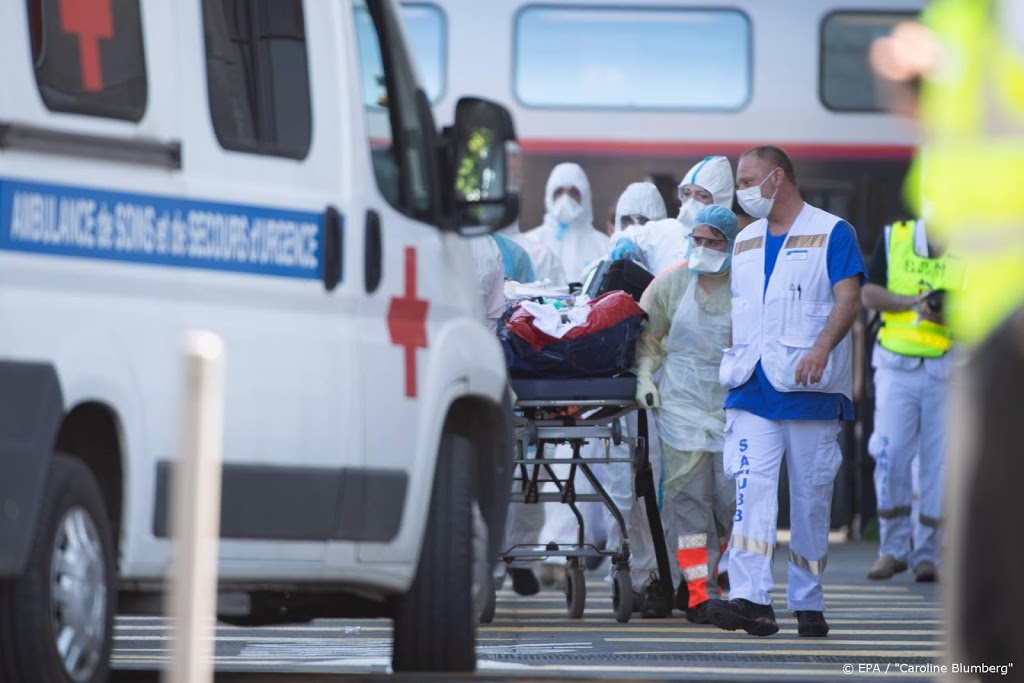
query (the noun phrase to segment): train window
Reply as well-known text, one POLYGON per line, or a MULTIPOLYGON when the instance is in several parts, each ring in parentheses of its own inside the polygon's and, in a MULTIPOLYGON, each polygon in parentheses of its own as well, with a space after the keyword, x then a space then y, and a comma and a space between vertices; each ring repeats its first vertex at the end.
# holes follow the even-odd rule
POLYGON ((843 11, 830 14, 822 21, 820 35, 820 56, 819 93, 822 103, 831 110, 850 112, 880 112, 884 110, 868 61, 868 50, 876 38, 889 34, 895 24, 916 17, 917 12, 883 12, 843 11))
POLYGON ((401 16, 414 60, 418 66, 423 88, 431 102, 440 101, 445 88, 447 69, 447 30, 445 14, 440 7, 431 4, 417 3, 402 3, 401 16))
POLYGON ((230 150, 300 159, 307 156, 311 141, 312 119, 302 0, 203 0, 208 95, 215 132, 222 147, 230 150))
POLYGON ((55 0, 28 0, 29 28, 36 81, 44 104, 52 111, 76 113, 138 122, 144 114, 147 102, 147 77, 138 0, 81 0, 74 2, 55 0))
POLYGON ((748 16, 738 10, 602 7, 533 7, 520 10, 515 25, 514 86, 516 96, 524 106, 621 109, 674 109, 738 110, 745 106, 750 97, 752 66, 751 28, 748 16))

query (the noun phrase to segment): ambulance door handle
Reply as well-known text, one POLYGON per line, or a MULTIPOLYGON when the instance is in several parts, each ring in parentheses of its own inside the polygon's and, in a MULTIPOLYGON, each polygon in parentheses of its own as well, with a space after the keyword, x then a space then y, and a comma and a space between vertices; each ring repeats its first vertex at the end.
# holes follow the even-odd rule
POLYGON ((368 210, 366 218, 364 241, 364 275, 366 292, 372 294, 377 290, 381 283, 383 266, 383 250, 380 218, 378 213, 372 210, 368 210))
POLYGON ((343 218, 338 210, 330 205, 324 212, 323 260, 322 271, 323 284, 327 292, 332 292, 342 279, 343 271, 343 218))

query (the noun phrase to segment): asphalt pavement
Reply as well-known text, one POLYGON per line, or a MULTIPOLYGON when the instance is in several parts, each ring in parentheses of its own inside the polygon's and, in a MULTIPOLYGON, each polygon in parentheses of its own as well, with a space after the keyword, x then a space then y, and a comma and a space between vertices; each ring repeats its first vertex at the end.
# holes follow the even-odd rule
MULTIPOLYGON (((781 629, 774 637, 762 638, 687 623, 677 611, 671 619, 634 619, 626 624, 616 624, 611 608, 611 589, 604 579, 606 569, 588 573, 587 608, 582 620, 567 619, 564 595, 550 588, 533 597, 515 596, 508 583, 499 593, 495 622, 480 628, 478 640, 478 671, 472 680, 553 680, 580 679, 716 681, 860 681, 887 678, 931 680, 926 668, 940 656, 943 624, 937 585, 917 584, 909 572, 879 583, 864 577, 875 557, 876 545, 866 543, 833 544, 824 578, 831 634, 825 639, 798 638, 795 618, 785 607, 785 545, 776 551, 776 586, 773 595, 781 629)), ((341 680, 456 680, 456 677, 390 676, 391 625, 387 620, 363 621, 322 620, 304 625, 255 628, 218 627, 216 631, 216 665, 219 681, 262 683, 341 680)), ((143 683, 156 678, 151 673, 164 665, 169 657, 169 628, 162 618, 118 618, 113 659, 116 683, 143 683)))

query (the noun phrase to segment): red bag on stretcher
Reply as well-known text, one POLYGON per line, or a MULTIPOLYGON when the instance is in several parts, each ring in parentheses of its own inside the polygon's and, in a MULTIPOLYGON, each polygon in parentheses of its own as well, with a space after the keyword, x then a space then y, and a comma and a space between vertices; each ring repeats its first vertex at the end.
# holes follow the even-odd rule
POLYGON ((586 306, 554 312, 549 308, 539 308, 526 302, 517 307, 505 324, 509 346, 512 356, 510 366, 514 375, 559 378, 610 376, 630 369, 634 362, 636 342, 639 338, 646 315, 633 298, 623 291, 613 291, 592 300, 586 306))

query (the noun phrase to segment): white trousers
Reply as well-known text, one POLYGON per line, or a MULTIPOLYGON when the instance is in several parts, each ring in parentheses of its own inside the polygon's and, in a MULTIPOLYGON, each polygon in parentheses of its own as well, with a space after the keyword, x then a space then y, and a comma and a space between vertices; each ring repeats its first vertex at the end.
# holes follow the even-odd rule
POLYGON ((876 461, 874 477, 880 532, 880 555, 888 554, 900 561, 909 561, 913 568, 925 560, 939 564, 939 533, 945 465, 948 381, 929 373, 924 362, 911 370, 880 367, 875 368, 875 405, 874 432, 869 442, 869 452, 876 461), (918 472, 918 515, 913 517, 913 466, 916 457, 918 472))
POLYGON ((772 561, 775 552, 778 508, 778 484, 782 457, 786 455, 789 478, 791 542, 788 568, 788 608, 795 611, 825 611, 821 575, 826 566, 833 483, 842 459, 837 440, 839 421, 771 421, 741 410, 727 410, 724 461, 725 474, 736 479, 736 508, 730 550, 730 599, 742 598, 761 605, 771 604, 770 592, 773 588, 772 561))

